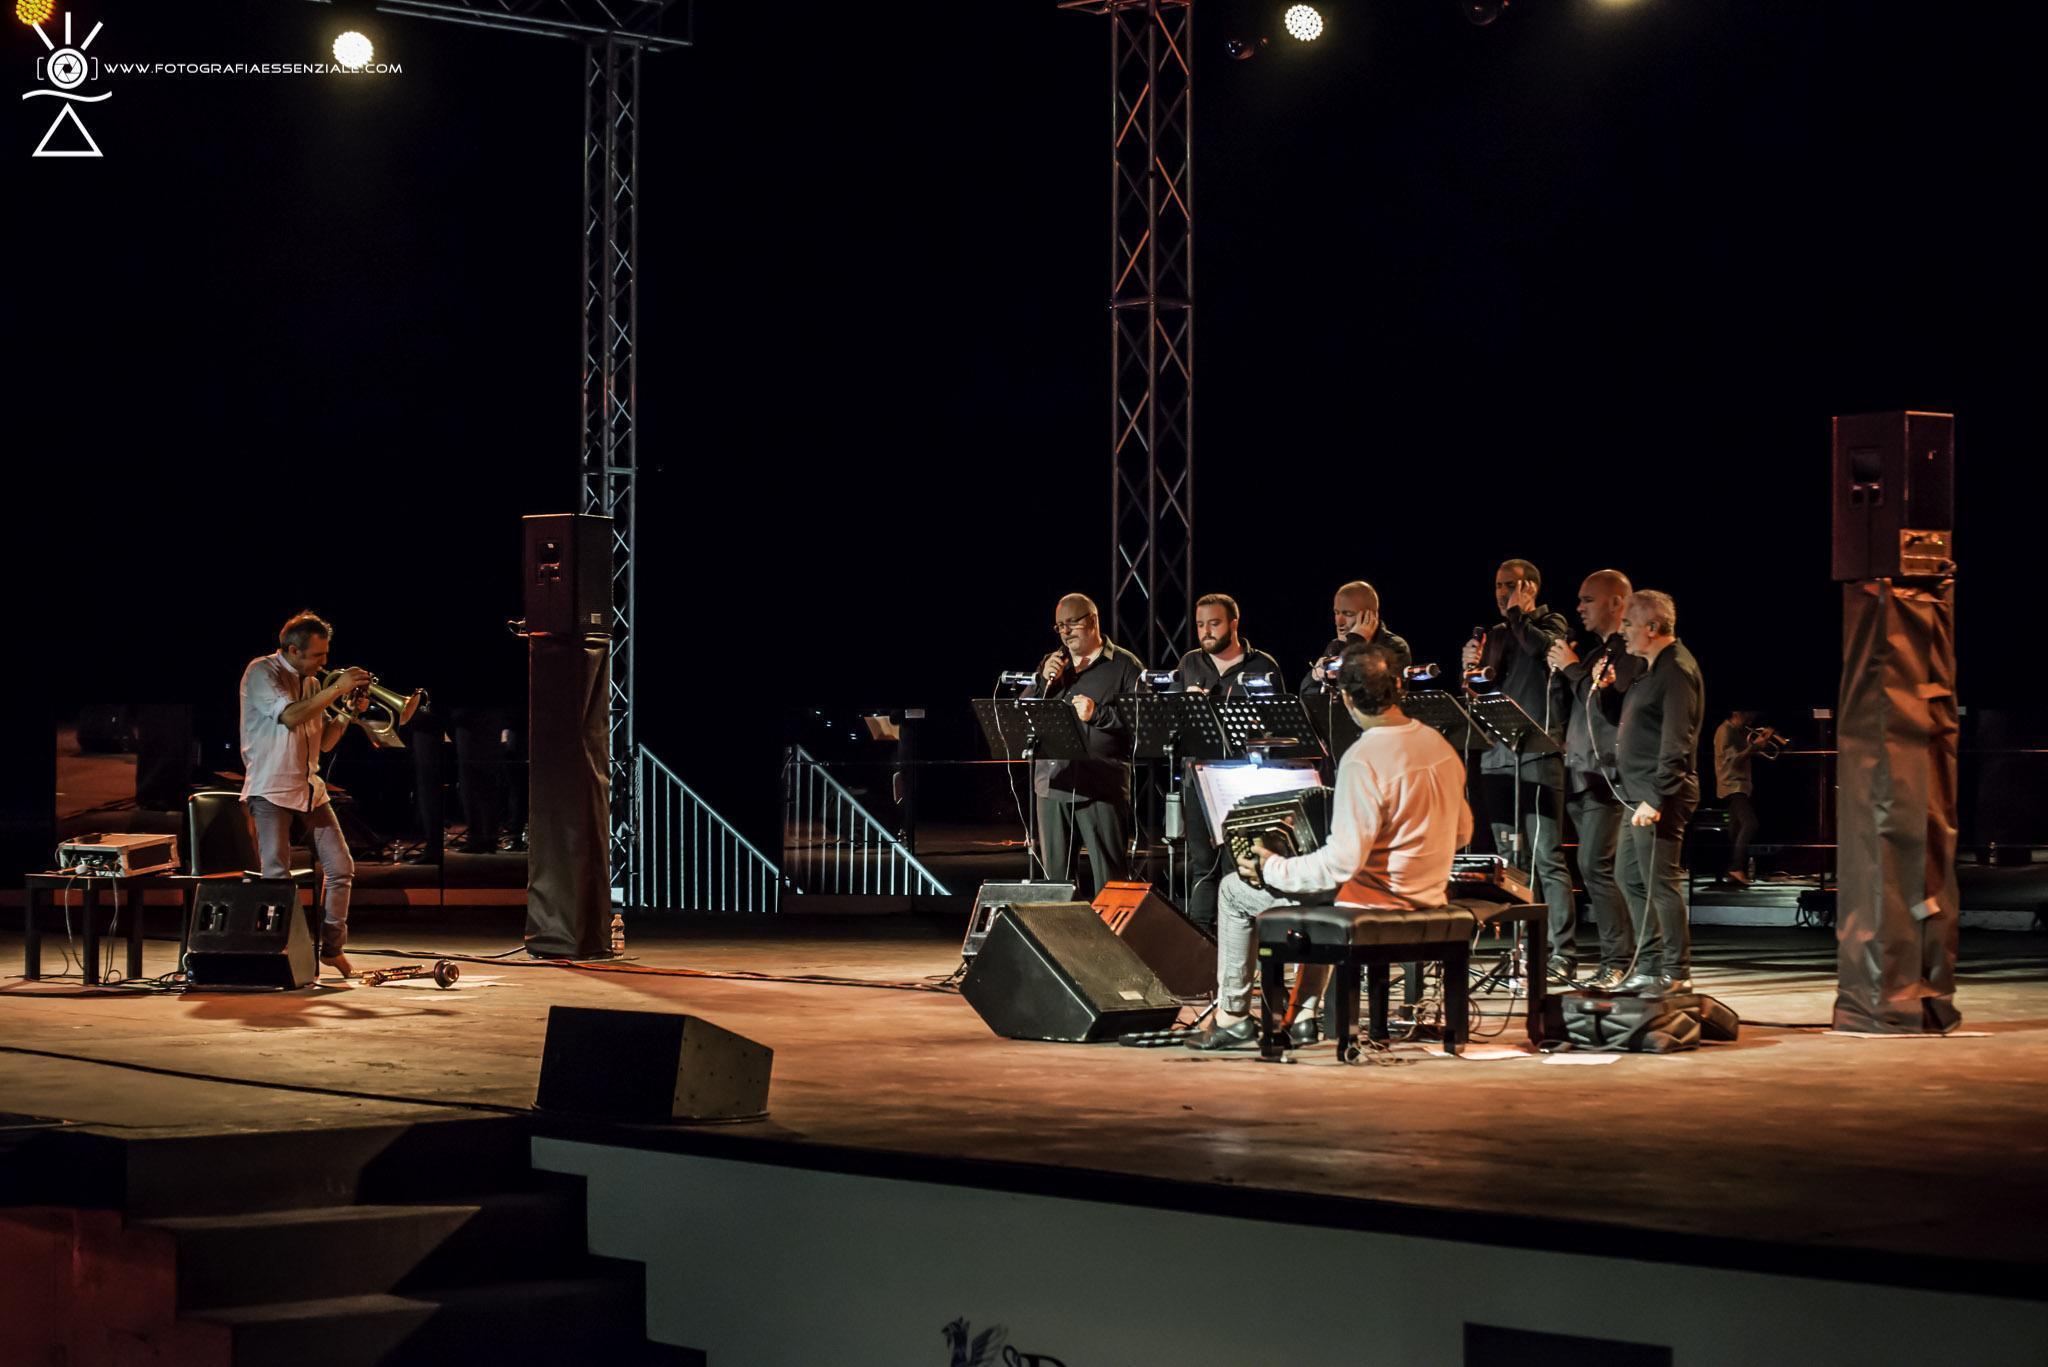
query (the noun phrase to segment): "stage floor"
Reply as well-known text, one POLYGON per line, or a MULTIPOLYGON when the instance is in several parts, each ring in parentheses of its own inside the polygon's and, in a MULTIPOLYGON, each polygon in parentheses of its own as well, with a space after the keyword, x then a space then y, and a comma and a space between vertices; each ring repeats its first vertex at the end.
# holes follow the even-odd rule
MULTIPOLYGON (((956 965, 959 924, 949 917, 827 918, 698 919, 632 928, 633 961, 605 970, 564 969, 523 959, 465 964, 459 987, 324 985, 298 994, 153 995, 18 978, 20 936, 0 934, 0 1109, 143 1137, 335 1126, 464 1114, 431 1101, 523 1107, 532 1101, 548 1007, 556 1003, 689 1011, 775 1048, 770 1119, 753 1124, 618 1131, 621 1141, 949 1181, 1499 1242, 1516 1242, 2039 1297, 2048 1244, 2048 935, 1965 932, 1961 1038, 1862 1039, 1828 1034, 1834 940, 1824 932, 1716 927, 1697 932, 1698 982, 1744 1016, 1742 1040, 1677 1056, 1533 1056, 1516 1022, 1457 1060, 1426 1046, 1399 1046, 1385 1063, 1342 1066, 1326 1043, 1279 1067, 1239 1054, 1011 1042, 994 1038, 958 994, 926 989, 956 965), (789 981, 806 974, 905 985, 898 988, 789 981)), ((473 915, 443 931, 386 911, 359 924, 351 949, 360 970, 442 952, 485 955, 517 946, 516 913, 494 928, 473 915)), ((152 941, 146 970, 170 971, 175 945, 152 941)), ((62 968, 61 937, 45 941, 45 969, 62 968)))

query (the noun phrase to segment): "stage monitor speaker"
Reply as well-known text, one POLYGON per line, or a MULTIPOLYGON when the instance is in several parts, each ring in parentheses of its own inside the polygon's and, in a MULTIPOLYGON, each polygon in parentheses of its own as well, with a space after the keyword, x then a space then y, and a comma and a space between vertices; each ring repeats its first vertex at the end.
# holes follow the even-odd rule
POLYGON ((299 903, 298 887, 289 879, 246 878, 196 883, 192 902, 185 959, 188 988, 231 987, 272 987, 298 990, 317 978, 317 952, 307 918, 299 903))
POLYGON ((981 883, 962 944, 962 961, 971 961, 979 952, 998 914, 1019 903, 1066 903, 1072 899, 1076 885, 1072 882, 1035 881, 1007 882, 990 880, 981 883))
POLYGON ((1954 418, 1950 414, 1911 411, 1835 417, 1832 437, 1833 578, 1841 583, 1880 578, 1941 579, 1954 574, 1953 521, 1954 418))
POLYGON ((1146 882, 1109 882, 1097 893, 1093 906, 1105 923, 1154 971, 1168 990, 1179 997, 1214 996, 1217 986, 1215 940, 1188 920, 1146 882))
POLYGON ((612 584, 612 523, 609 517, 585 514, 554 514, 524 516, 524 619, 528 632, 557 636, 608 636, 611 630, 612 584))
POLYGON ((553 1006, 549 1012, 535 1104, 538 1109, 641 1122, 744 1119, 766 1114, 773 1050, 697 1017, 679 1013, 553 1006))
POLYGON ((1181 1004, 1131 947, 1118 938, 1089 904, 1015 904, 999 915, 961 983, 960 993, 995 1034, 1006 1038, 1090 1042, 1129 1033, 1166 1029, 1176 1020, 1181 1004))

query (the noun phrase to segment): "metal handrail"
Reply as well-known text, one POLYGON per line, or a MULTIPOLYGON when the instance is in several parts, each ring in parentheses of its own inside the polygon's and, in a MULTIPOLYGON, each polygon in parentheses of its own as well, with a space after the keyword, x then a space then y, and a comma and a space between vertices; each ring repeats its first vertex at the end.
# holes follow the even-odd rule
POLYGON ((631 823, 638 847, 632 874, 635 906, 723 912, 772 913, 779 910, 780 891, 791 883, 784 873, 644 745, 637 748, 637 806, 631 823))
POLYGON ((791 745, 786 752, 784 775, 785 803, 784 863, 795 881, 812 892, 851 895, 948 895, 948 889, 917 859, 911 850, 861 804, 857 797, 801 745, 791 745))

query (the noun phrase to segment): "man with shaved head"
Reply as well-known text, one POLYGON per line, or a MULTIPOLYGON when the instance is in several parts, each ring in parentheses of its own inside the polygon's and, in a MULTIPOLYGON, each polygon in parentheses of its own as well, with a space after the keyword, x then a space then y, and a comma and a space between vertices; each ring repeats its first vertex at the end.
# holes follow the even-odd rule
MULTIPOLYGON (((1604 773, 1615 764, 1616 721, 1594 702, 1594 677, 1605 677, 1608 694, 1618 699, 1639 674, 1644 662, 1627 652, 1621 630, 1622 616, 1633 585, 1619 570, 1604 569, 1587 576, 1578 590, 1577 613, 1585 631, 1577 642, 1562 638, 1551 647, 1547 660, 1573 691, 1565 750, 1567 810, 1578 837, 1578 869, 1599 931, 1600 969, 1589 985, 1601 991, 1614 991, 1630 972, 1636 949, 1629 907, 1644 900, 1642 876, 1633 858, 1617 864, 1626 812, 1604 773)), ((1575 959, 1575 925, 1555 952, 1575 959)))
POLYGON ((1056 604, 1054 629, 1061 646, 1046 657, 1027 695, 1070 701, 1082 725, 1088 748, 1087 759, 1039 761, 1033 766, 1043 876, 1076 883, 1078 893, 1090 897, 1103 883, 1125 878, 1132 825, 1130 762, 1133 738, 1128 708, 1119 705, 1144 689, 1143 666, 1132 654, 1103 638, 1096 605, 1086 594, 1069 593, 1056 604), (1075 868, 1074 845, 1077 839, 1088 850, 1089 864, 1085 877, 1075 868))
POLYGON ((1353 580, 1339 587, 1334 595, 1332 613, 1335 636, 1325 647, 1304 678, 1298 691, 1304 695, 1319 694, 1333 688, 1341 656, 1345 648, 1354 641, 1379 644, 1386 648, 1397 671, 1405 669, 1413 660, 1409 642, 1387 629, 1380 615, 1380 598, 1373 586, 1362 580, 1353 580))

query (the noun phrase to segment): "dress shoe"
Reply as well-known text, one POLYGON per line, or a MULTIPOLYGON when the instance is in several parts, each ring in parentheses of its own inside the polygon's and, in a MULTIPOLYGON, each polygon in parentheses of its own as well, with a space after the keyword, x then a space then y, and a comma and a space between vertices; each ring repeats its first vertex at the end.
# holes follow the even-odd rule
POLYGON ((1302 1014, 1289 1026, 1287 1033, 1290 1047, 1305 1047, 1317 1044, 1322 1037, 1318 1015, 1310 1014, 1302 1014))
POLYGON ((1639 971, 1624 978, 1612 991, 1614 995, 1658 996, 1662 994, 1661 985, 1663 981, 1661 975, 1639 971))
POLYGON ((1745 890, 1752 887, 1752 882, 1745 872, 1738 870, 1731 870, 1724 874, 1723 881, 1728 884, 1745 890))
POLYGON ((1616 992, 1627 976, 1625 970, 1618 966, 1609 966, 1601 969, 1597 975, 1586 983, 1587 990, 1604 994, 1616 992))
POLYGON ((1187 1048, 1199 1051, 1218 1051, 1254 1047, 1259 1041, 1260 1027, 1256 1018, 1247 1017, 1237 1022, 1213 1028, 1189 1039, 1186 1043, 1187 1048))
POLYGON ((1680 995, 1694 993, 1694 987, 1690 976, 1664 976, 1659 979, 1658 995, 1680 995))
POLYGON ((1573 961, 1559 957, 1552 957, 1546 967, 1546 977, 1551 984, 1569 986, 1575 981, 1577 969, 1573 961))
POLYGON ((320 962, 333 968, 344 978, 350 978, 355 976, 352 965, 345 954, 338 952, 332 955, 320 955, 320 962))

